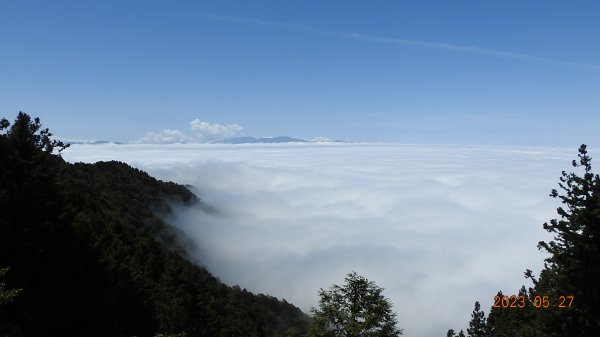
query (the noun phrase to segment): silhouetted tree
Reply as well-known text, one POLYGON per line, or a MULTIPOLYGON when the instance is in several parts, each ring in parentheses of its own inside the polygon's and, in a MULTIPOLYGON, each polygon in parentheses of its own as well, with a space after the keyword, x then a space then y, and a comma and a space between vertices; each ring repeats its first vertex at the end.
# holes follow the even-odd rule
POLYGON ((472 316, 471 320, 469 323, 469 327, 467 330, 468 335, 471 337, 484 337, 486 334, 485 328, 486 326, 486 321, 484 312, 480 310, 480 304, 477 300, 474 305, 474 309, 471 316, 472 316))
MULTIPOLYGON (((545 261, 545 268, 540 275, 540 280, 534 280, 537 290, 546 292, 555 302, 559 296, 574 295, 576 307, 560 311, 556 318, 566 336, 587 336, 600 335, 600 270, 600 177, 592 172, 591 158, 588 154, 586 145, 582 144, 579 149, 578 160, 573 160, 572 167, 584 169, 582 174, 562 172, 559 185, 562 194, 554 188, 550 195, 554 198, 559 198, 564 206, 557 208, 559 219, 553 219, 543 225, 545 230, 556 235, 550 242, 541 241, 537 247, 551 254, 545 261)), ((531 271, 526 273, 531 278, 531 271)))

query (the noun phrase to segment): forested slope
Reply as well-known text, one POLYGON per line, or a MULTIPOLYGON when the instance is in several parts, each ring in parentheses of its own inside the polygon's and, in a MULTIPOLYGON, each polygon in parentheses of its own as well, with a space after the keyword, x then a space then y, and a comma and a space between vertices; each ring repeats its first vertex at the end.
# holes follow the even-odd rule
POLYGON ((183 186, 154 179, 144 172, 119 162, 101 162, 93 164, 68 164, 57 154, 65 145, 51 139, 48 130, 41 129, 40 122, 21 112, 12 126, 4 118, 0 125, 0 268, 5 271, 0 274, 0 335, 27 336, 153 336, 159 333, 195 336, 280 336, 305 334, 309 319, 297 307, 270 296, 256 295, 239 288, 224 285, 203 268, 195 266, 185 259, 172 228, 162 220, 174 204, 197 207, 201 201, 183 186))

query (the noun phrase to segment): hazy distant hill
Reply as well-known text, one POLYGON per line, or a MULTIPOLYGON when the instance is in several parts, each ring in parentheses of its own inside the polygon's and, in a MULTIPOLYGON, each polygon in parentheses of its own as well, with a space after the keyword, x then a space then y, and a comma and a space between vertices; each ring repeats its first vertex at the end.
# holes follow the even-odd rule
POLYGON ((213 143, 224 144, 235 144, 258 143, 280 143, 301 142, 308 142, 307 140, 285 136, 269 137, 255 138, 257 137, 250 137, 238 137, 225 139, 213 142, 213 143))
POLYGON ((65 141, 66 144, 83 145, 81 144, 92 145, 113 144, 123 145, 122 144, 124 143, 119 142, 102 140, 98 140, 96 141, 65 141))
MULTIPOLYGON (((327 139, 313 140, 307 140, 299 138, 295 138, 286 136, 266 137, 258 137, 245 136, 241 137, 235 137, 209 142, 213 144, 258 144, 262 143, 266 144, 285 143, 319 143, 323 142, 330 143, 348 143, 351 141, 345 140, 331 140, 327 139)), ((121 145, 124 143, 120 142, 103 140, 94 141, 68 140, 63 143, 74 145, 97 145, 112 144, 121 145)))

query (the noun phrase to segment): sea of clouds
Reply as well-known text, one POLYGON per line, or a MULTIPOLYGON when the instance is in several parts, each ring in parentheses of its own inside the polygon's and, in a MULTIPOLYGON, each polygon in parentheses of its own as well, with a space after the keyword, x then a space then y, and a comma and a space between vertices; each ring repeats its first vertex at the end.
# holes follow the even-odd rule
POLYGON ((318 303, 318 289, 342 283, 345 274, 355 271, 385 288, 384 294, 393 302, 399 323, 407 336, 443 336, 449 328, 465 328, 476 300, 480 301, 487 314, 497 290, 513 295, 523 284, 530 286, 523 276, 524 269, 541 270, 545 255, 537 250, 537 242, 552 238, 541 226, 554 216, 558 202, 547 195, 556 186, 561 170, 571 170, 570 162, 576 154, 576 148, 479 146, 308 143, 291 144, 218 145, 214 144, 130 145, 73 145, 62 156, 70 162, 82 161, 119 160, 145 170, 160 179, 191 185, 194 192, 217 211, 208 213, 197 207, 181 209, 169 220, 197 244, 191 253, 197 263, 205 266, 226 283, 287 299, 307 312, 318 303))

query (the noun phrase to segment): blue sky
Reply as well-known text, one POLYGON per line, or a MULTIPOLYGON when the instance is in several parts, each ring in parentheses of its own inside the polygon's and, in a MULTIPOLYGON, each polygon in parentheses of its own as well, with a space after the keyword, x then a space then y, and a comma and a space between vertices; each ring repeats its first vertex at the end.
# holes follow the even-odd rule
POLYGON ((191 129, 191 121, 204 122, 207 127, 236 125, 244 129, 236 134, 262 136, 327 137, 337 139, 407 143, 429 143, 555 145, 600 144, 600 19, 600 3, 593 1, 181 1, 3 1, 0 5, 0 113, 11 120, 20 109, 40 118, 58 136, 70 139, 105 139, 127 142, 145 137, 149 131, 160 136, 165 129, 176 130, 195 141, 201 129, 191 129))

